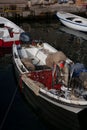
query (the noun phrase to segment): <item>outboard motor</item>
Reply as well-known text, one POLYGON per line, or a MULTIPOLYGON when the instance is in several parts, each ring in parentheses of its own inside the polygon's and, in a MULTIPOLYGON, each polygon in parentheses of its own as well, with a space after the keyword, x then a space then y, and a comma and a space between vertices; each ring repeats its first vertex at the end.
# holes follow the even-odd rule
POLYGON ((20 35, 20 41, 24 44, 32 43, 30 42, 32 41, 31 38, 30 33, 28 32, 22 32, 20 35))

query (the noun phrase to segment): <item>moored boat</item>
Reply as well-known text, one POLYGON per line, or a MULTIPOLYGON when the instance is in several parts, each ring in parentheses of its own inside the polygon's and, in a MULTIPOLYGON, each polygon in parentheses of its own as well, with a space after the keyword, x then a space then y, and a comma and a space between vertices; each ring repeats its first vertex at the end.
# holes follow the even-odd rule
POLYGON ((81 31, 86 32, 87 32, 87 19, 80 16, 74 14, 61 11, 59 12, 56 13, 56 14, 59 19, 61 22, 61 23, 70 28, 81 31))
POLYGON ((19 37, 20 39, 20 34, 25 31, 22 29, 14 23, 6 18, 0 16, 0 48, 8 48, 13 46, 11 45, 15 42, 17 44, 21 43, 20 42, 20 40, 19 37))
MULTIPOLYGON (((71 118, 73 114, 71 113, 78 113, 84 109, 87 108, 87 101, 86 97, 87 93, 87 79, 82 78, 87 75, 85 67, 81 64, 74 64, 63 52, 59 51, 58 51, 47 43, 39 42, 34 42, 25 45, 21 44, 20 46, 15 44, 13 44, 12 53, 13 51, 13 61, 16 74, 17 78, 21 91, 25 96, 34 109, 38 111, 40 115, 50 122, 57 127, 58 123, 60 123, 61 119, 65 127, 67 125, 67 121, 70 122, 71 126, 72 126, 74 122, 74 125, 77 129, 78 130, 77 119, 75 121, 75 118, 71 118)), ((71 128, 68 124, 67 129, 71 128)))

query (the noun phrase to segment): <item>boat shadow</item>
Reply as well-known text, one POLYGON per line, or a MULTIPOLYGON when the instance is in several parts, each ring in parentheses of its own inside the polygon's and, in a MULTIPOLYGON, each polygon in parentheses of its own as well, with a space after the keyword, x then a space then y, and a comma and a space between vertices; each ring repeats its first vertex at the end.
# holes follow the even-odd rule
POLYGON ((86 40, 87 42, 87 33, 86 32, 82 32, 77 30, 71 29, 67 27, 61 25, 59 29, 59 31, 61 31, 63 33, 69 34, 73 36, 73 37, 76 36, 77 38, 81 38, 82 40, 86 40))

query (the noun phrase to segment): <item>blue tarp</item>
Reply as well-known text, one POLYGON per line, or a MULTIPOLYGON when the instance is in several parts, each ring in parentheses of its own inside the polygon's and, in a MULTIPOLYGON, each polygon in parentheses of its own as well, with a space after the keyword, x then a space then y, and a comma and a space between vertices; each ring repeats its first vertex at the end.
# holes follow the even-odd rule
POLYGON ((71 72, 72 74, 73 72, 72 77, 77 77, 78 76, 79 78, 80 73, 83 72, 87 72, 87 70, 84 65, 80 63, 77 63, 71 66, 71 72))

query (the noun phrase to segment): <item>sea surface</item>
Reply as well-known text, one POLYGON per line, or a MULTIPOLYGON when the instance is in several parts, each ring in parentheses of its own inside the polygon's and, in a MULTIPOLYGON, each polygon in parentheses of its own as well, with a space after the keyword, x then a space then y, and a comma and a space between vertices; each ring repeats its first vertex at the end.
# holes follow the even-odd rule
MULTIPOLYGON (((6 55, 0 57, 0 130, 50 130, 51 128, 43 121, 36 115, 23 96, 20 92, 18 86, 17 82, 15 77, 14 70, 12 62, 12 56, 11 52, 7 54, 4 54, 6 55)), ((47 42, 57 49, 63 51, 66 55, 67 56, 75 62, 80 62, 84 64, 87 68, 87 33, 71 30, 72 29, 67 28, 60 23, 57 18, 53 19, 49 19, 38 21, 29 21, 27 20, 23 21, 19 21, 20 23, 20 25, 25 31, 30 33, 32 39, 37 39, 47 42)))

